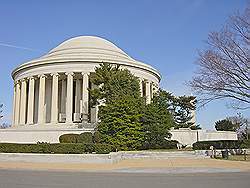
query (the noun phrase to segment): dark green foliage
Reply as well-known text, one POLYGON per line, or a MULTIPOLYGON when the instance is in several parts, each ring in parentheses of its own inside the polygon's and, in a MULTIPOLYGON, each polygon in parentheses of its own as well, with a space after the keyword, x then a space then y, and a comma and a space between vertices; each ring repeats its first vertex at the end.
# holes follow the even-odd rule
POLYGON ((145 134, 145 138, 143 143, 144 147, 149 148, 159 148, 163 147, 164 149, 164 145, 170 141, 166 141, 166 139, 169 139, 171 135, 168 130, 175 125, 174 120, 168 109, 168 105, 166 96, 164 91, 160 91, 157 95, 155 95, 151 103, 146 106, 145 109, 142 120, 143 122, 143 130, 145 134))
POLYGON ((191 110, 195 110, 196 106, 196 98, 193 96, 183 96, 177 97, 168 92, 161 89, 160 89, 158 93, 158 96, 160 92, 161 102, 162 100, 162 102, 168 110, 173 116, 175 123, 174 127, 177 128, 188 128, 194 125, 190 121, 192 118, 191 110))
POLYGON ((116 67, 106 63, 104 63, 100 65, 100 67, 96 68, 95 73, 90 75, 90 82, 96 86, 90 90, 90 97, 92 105, 97 105, 101 101, 105 102, 106 105, 100 106, 98 115, 101 121, 98 125, 98 130, 101 135, 101 142, 110 144, 122 149, 123 150, 134 150, 140 147, 143 139, 143 135, 141 119, 142 115, 142 110, 141 110, 144 105, 144 99, 140 95, 139 80, 132 74, 126 69, 120 69, 118 65, 116 67))
POLYGON ((176 124, 175 128, 188 128, 192 126, 193 126, 193 122, 189 122, 192 118, 191 110, 195 110, 196 98, 193 96, 181 96, 179 97, 175 97, 173 100, 173 105, 174 117, 176 124))
POLYGON ((250 148, 250 140, 242 140, 242 143, 241 148, 250 148))
POLYGON ((113 145, 122 150, 133 150, 137 149, 141 146, 141 142, 143 141, 144 134, 142 128, 142 123, 140 122, 142 115, 140 111, 140 104, 131 96, 122 97, 114 101, 110 101, 109 103, 104 106, 100 108, 99 116, 101 121, 98 125, 98 130, 101 134, 102 142, 107 143, 113 145))
POLYGON ((232 123, 233 122, 228 119, 222 119, 224 120, 220 120, 216 122, 215 123, 215 129, 218 131, 235 131, 240 127, 236 124, 232 123))
POLYGON ((77 134, 63 134, 65 135, 61 135, 59 138, 59 142, 62 143, 78 143, 79 141, 79 135, 77 134))
POLYGON ((99 131, 95 131, 93 135, 93 142, 96 143, 101 143, 101 136, 102 136, 100 132, 99 131))
POLYGON ((132 74, 126 69, 120 69, 120 65, 114 65, 116 66, 106 63, 102 63, 104 64, 100 64, 100 67, 96 68, 94 74, 93 72, 90 76, 90 82, 96 86, 99 86, 93 88, 89 90, 91 103, 92 105, 96 105, 100 103, 97 101, 103 101, 104 100, 106 104, 115 100, 121 97, 122 96, 130 96, 137 99, 140 97, 139 80, 132 74))
POLYGON ((174 140, 165 140, 160 143, 154 144, 150 144, 152 143, 147 142, 143 144, 141 149, 143 150, 154 149, 177 149, 177 145, 178 141, 174 140))
POLYGON ((57 144, 42 143, 34 144, 26 144, 6 143, 0 143, 0 153, 48 153, 69 154, 73 154, 92 153, 94 152, 100 154, 106 154, 115 151, 114 147, 110 145, 106 144, 79 144, 81 143, 73 144, 61 144, 63 143, 57 144))
POLYGON ((193 125, 189 127, 191 128, 189 129, 194 130, 198 130, 202 129, 200 125, 193 125))
POLYGON ((193 144, 193 149, 198 150, 206 150, 210 149, 210 146, 214 146, 214 148, 219 149, 235 149, 246 148, 250 148, 250 143, 247 139, 246 141, 240 140, 221 140, 217 141, 200 141, 193 144))
POLYGON ((78 139, 78 143, 93 143, 93 136, 91 132, 85 132, 80 134, 78 139))

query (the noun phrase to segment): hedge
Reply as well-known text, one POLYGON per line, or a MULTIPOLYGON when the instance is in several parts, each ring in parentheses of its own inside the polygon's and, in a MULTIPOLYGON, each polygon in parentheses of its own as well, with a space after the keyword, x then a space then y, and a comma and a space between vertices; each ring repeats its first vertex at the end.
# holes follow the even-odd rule
POLYGON ((116 149, 112 146, 107 144, 90 144, 72 143, 62 144, 64 143, 53 144, 45 143, 31 144, 27 144, 7 143, 0 143, 0 153, 46 153, 67 154, 75 154, 92 153, 94 152, 98 154, 107 154, 113 151, 116 149))
POLYGON ((79 136, 79 138, 78 142, 81 143, 93 143, 93 136, 91 132, 83 132, 85 133, 81 133, 79 136))
POLYGON ((177 149, 177 145, 178 141, 174 140, 165 140, 160 144, 155 144, 153 145, 147 142, 143 144, 142 148, 141 148, 142 150, 155 149, 177 149))
POLYGON ((62 143, 93 143, 93 136, 91 132, 83 132, 85 133, 77 134, 65 134, 60 136, 59 138, 59 142, 62 143))
POLYGON ((210 146, 212 146, 217 149, 235 149, 250 148, 250 141, 248 140, 221 140, 217 141, 200 141, 193 144, 193 149, 196 150, 206 150, 210 149, 210 146))
POLYGON ((63 134, 65 135, 61 135, 59 138, 59 142, 62 143, 78 143, 79 141, 79 136, 81 135, 75 134, 63 134))

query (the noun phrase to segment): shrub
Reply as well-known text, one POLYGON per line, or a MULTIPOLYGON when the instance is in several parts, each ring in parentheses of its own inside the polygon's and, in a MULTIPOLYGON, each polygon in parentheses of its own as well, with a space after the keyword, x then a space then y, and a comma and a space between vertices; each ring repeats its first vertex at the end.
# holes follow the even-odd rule
POLYGON ((77 134, 63 134, 65 135, 61 135, 59 138, 59 142, 62 143, 78 143, 79 137, 81 137, 77 134))
POLYGON ((93 137, 93 142, 96 143, 101 143, 101 133, 99 131, 95 131, 97 132, 94 132, 93 137))
POLYGON ((250 148, 250 140, 243 140, 243 142, 241 146, 241 148, 250 148))
POLYGON ((74 154, 91 153, 95 152, 99 154, 106 154, 111 152, 114 151, 114 147, 110 145, 106 144, 92 144, 72 143, 60 143, 52 144, 46 143, 30 144, 26 144, 6 143, 0 143, 0 153, 47 153, 68 154, 74 154))
POLYGON ((78 144, 79 143, 93 143, 93 136, 91 132, 83 132, 85 133, 81 133, 79 136, 78 144))
POLYGON ((160 144, 156 144, 152 145, 149 143, 148 142, 143 144, 142 148, 140 148, 144 150, 151 149, 177 149, 177 145, 178 141, 174 140, 166 140, 162 141, 160 144))
MULTIPOLYGON (((210 146, 214 146, 214 148, 219 149, 236 149, 243 148, 244 146, 244 141, 240 140, 220 140, 216 141, 200 141, 193 144, 193 149, 198 150, 206 150, 210 149, 210 146)), ((247 145, 246 143, 245 145, 247 145)))
POLYGON ((115 151, 115 147, 111 145, 107 144, 98 144, 100 143, 92 145, 94 146, 94 151, 98 154, 107 154, 111 152, 114 152, 115 151))

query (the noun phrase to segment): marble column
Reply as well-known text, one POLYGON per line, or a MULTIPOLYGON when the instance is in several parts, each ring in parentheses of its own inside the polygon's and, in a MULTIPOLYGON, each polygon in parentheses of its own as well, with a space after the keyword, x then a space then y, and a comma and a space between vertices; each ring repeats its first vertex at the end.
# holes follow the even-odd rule
POLYGON ((67 77, 67 89, 66 106, 66 122, 67 124, 71 124, 73 123, 72 119, 73 109, 73 74, 74 76, 73 72, 69 72, 71 73, 66 73, 67 77))
POLYGON ((61 95, 61 102, 60 109, 60 113, 65 114, 66 114, 66 109, 65 111, 66 107, 65 108, 66 104, 66 80, 64 79, 62 80, 61 95))
POLYGON ((39 88, 39 96, 38 111, 38 124, 45 124, 45 90, 46 76, 44 75, 40 75, 39 77, 40 81, 39 88))
POLYGON ((30 77, 29 80, 29 85, 28 100, 28 107, 27 120, 27 124, 34 124, 34 103, 35 87, 35 81, 34 77, 30 77))
POLYGON ((151 97, 150 86, 150 82, 148 81, 146 81, 146 104, 150 104, 151 102, 151 97))
POLYGON ((19 125, 20 110, 20 81, 17 81, 16 84, 16 93, 15 108, 15 123, 13 124, 18 125, 19 125))
POLYGON ((21 94, 20 109, 20 123, 21 125, 25 125, 26 121, 26 109, 27 105, 26 107, 27 103, 27 83, 25 79, 21 80, 21 94))
POLYGON ((80 103, 81 89, 81 83, 79 79, 76 79, 76 83, 75 94, 75 113, 79 113, 80 111, 80 103))
POLYGON ((16 108, 15 110, 16 106, 16 84, 14 84, 13 95, 13 103, 12 118, 12 126, 15 126, 15 114, 16 108))
POLYGON ((59 74, 55 73, 56 74, 52 74, 52 99, 51 114, 51 123, 55 124, 58 123, 58 80, 59 74))
POLYGON ((88 120, 89 104, 89 94, 88 90, 89 86, 89 77, 88 73, 82 73, 83 78, 82 87, 82 108, 81 106, 83 115, 83 121, 87 122, 88 120))

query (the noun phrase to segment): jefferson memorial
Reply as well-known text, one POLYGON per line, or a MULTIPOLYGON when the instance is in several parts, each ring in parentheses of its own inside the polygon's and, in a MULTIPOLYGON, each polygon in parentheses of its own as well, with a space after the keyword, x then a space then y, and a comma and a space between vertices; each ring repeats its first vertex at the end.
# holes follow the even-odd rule
POLYGON ((90 108, 88 88, 96 87, 89 82, 89 77, 90 73, 95 71, 95 68, 104 62, 112 64, 119 64, 122 68, 126 68, 139 78, 140 81, 141 95, 146 97, 147 103, 150 103, 154 91, 158 90, 161 77, 159 72, 151 66, 136 60, 132 58, 117 46, 105 39, 94 36, 79 36, 65 41, 50 51, 45 55, 36 59, 27 62, 17 67, 12 73, 12 77, 14 81, 13 114, 13 119, 12 128, 7 131, 15 131, 15 137, 21 136, 24 142, 32 141, 33 142, 41 141, 52 142, 58 142, 58 138, 61 134, 72 133, 79 133, 85 131, 89 131, 93 130, 98 119, 98 106, 90 108))
MULTIPOLYGON (((161 77, 159 72, 151 66, 132 58, 114 44, 102 38, 91 36, 79 36, 65 41, 41 57, 27 62, 17 67, 12 73, 12 77, 14 81, 13 108, 13 120, 11 128, 0 130, 0 142, 19 143, 35 143, 40 142, 59 143, 59 135, 72 133, 79 134, 85 131, 93 131, 98 121, 98 106, 91 107, 89 103, 89 97, 88 88, 96 87, 89 82, 89 76, 91 72, 95 72, 95 68, 102 63, 119 64, 121 68, 127 69, 140 79, 140 84, 141 96, 145 97, 147 103, 150 103, 154 92, 158 90, 161 77)), ((190 145, 198 140, 238 139, 236 133, 232 132, 206 132, 206 130, 186 130, 171 130, 172 138, 178 140, 180 143, 190 145)))

